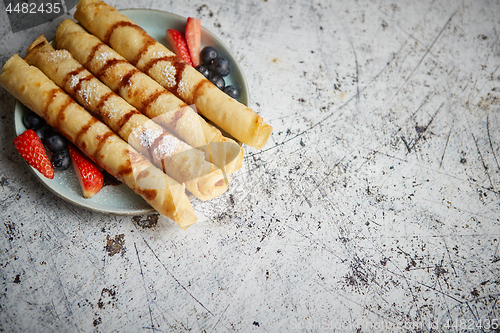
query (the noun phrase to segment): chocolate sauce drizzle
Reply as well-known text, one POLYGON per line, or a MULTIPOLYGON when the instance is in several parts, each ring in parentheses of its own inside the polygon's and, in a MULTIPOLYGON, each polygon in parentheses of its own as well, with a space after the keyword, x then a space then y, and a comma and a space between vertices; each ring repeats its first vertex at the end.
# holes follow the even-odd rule
POLYGON ((111 68, 119 64, 124 63, 129 63, 124 59, 118 59, 115 58, 107 60, 103 67, 98 71, 96 76, 99 77, 100 77, 104 76, 107 71, 111 68))
POLYGON ((95 45, 92 49, 83 65, 84 67, 88 68, 90 63, 94 58, 96 53, 99 49, 101 47, 107 44, 100 42, 99 43, 95 45))
POLYGON ((140 73, 140 71, 136 69, 133 69, 129 71, 121 78, 116 92, 118 92, 122 89, 126 87, 131 85, 131 80, 134 75, 138 73, 140 73))
MULTIPOLYGON (((94 72, 95 76, 103 81, 103 78, 106 74, 106 72, 114 70, 115 66, 118 66, 123 63, 129 63, 123 59, 112 58, 107 60, 105 64, 98 70, 94 72)), ((141 73, 141 71, 135 68, 131 68, 129 71, 124 74, 117 86, 113 91, 118 94, 123 89, 131 85, 131 81, 134 75, 141 73)), ((155 92, 147 97, 142 103, 139 111, 144 114, 152 103, 154 103, 160 96, 164 94, 168 94, 168 91, 162 89, 155 92)), ((100 55, 99 49, 106 44, 100 43, 93 47, 86 61, 86 67, 88 68, 92 67, 89 64, 98 56, 100 55)), ((154 59, 148 63, 149 69, 156 63, 155 59, 154 59)), ((170 59, 175 60, 175 57, 169 57, 165 59, 170 59)), ((179 67, 182 67, 182 63, 179 63, 179 67)), ((163 58, 158 60, 164 60, 163 58)), ((174 119, 178 121, 178 118, 174 119)))
MULTIPOLYGON (((129 27, 137 30, 143 36, 143 44, 135 56, 129 60, 132 65, 137 66, 142 57, 146 54, 150 47, 156 44, 158 42, 147 34, 140 26, 128 21, 118 21, 111 26, 106 33, 103 39, 104 43, 110 45, 111 38, 116 29, 122 27, 129 27)), ((145 64, 139 67, 144 73, 149 74, 150 69, 156 64, 163 61, 168 62, 175 70, 174 78, 175 76, 175 85, 169 88, 178 98, 180 94, 179 89, 179 83, 182 79, 182 74, 187 64, 179 57, 175 55, 170 56, 164 56, 159 58, 151 59, 145 64)))
MULTIPOLYGON (((43 114, 47 117, 50 106, 57 98, 61 94, 65 95, 66 97, 65 101, 57 111, 55 120, 51 125, 62 134, 69 138, 71 137, 64 129, 61 125, 61 121, 64 121, 66 117, 65 112, 70 105, 77 104, 73 99, 66 95, 62 89, 58 88, 54 88, 48 92, 48 102, 44 105, 43 114)), ((74 143, 83 150, 86 150, 86 145, 85 141, 82 141, 82 137, 87 133, 92 126, 99 121, 94 117, 91 117, 89 121, 83 126, 79 130, 74 139, 74 143)), ((109 130, 103 135, 99 135, 96 137, 98 141, 97 149, 95 151, 92 157, 93 161, 98 156, 107 139, 115 133, 109 130)))

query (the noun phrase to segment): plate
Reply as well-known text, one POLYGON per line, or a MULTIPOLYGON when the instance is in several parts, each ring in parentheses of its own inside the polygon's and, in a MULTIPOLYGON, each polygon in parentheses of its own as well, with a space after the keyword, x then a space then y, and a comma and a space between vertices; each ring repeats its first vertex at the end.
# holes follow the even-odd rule
MULTIPOLYGON (((99 212, 123 215, 138 215, 156 212, 142 197, 136 194, 125 185, 121 184, 117 186, 104 186, 100 192, 90 199, 83 199, 80 186, 76 175, 71 169, 61 172, 56 172, 54 179, 48 179, 26 163, 38 180, 57 196, 70 203, 88 209, 99 212)), ((165 38, 166 29, 171 28, 183 31, 185 26, 186 18, 172 13, 157 10, 143 9, 125 9, 119 11, 144 29, 155 39, 169 48, 169 45, 165 38)), ((202 27, 201 36, 202 49, 206 45, 214 46, 218 51, 219 55, 229 60, 231 71, 229 77, 225 78, 227 85, 232 84, 240 88, 240 95, 238 99, 243 104, 248 105, 249 95, 247 83, 239 64, 229 50, 220 39, 206 29, 202 27)), ((16 100, 14 112, 14 122, 17 136, 26 130, 22 120, 24 115, 30 110, 16 100)))

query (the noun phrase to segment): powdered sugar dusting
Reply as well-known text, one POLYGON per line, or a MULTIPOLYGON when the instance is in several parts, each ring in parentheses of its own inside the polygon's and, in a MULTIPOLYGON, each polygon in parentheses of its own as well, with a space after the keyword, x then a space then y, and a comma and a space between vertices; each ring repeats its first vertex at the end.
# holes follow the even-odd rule
POLYGON ((110 56, 110 53, 106 51, 102 51, 102 52, 97 53, 96 58, 96 60, 100 61, 105 60, 110 56))
POLYGON ((145 127, 140 130, 139 138, 139 142, 142 147, 150 148, 154 142, 158 137, 164 133, 162 128, 158 126, 159 127, 153 126, 155 127, 145 127))
POLYGON ((101 51, 103 52, 96 53, 96 54, 94 58, 98 65, 102 67, 103 66, 104 66, 107 60, 112 58, 112 56, 114 55, 107 51, 101 51))
POLYGON ((159 160, 161 160, 167 157, 169 157, 178 152, 179 144, 179 140, 173 136, 169 135, 164 135, 157 147, 154 149, 153 154, 154 159, 159 160))
POLYGON ((82 84, 82 86, 76 93, 80 103, 84 104, 86 106, 91 106, 92 96, 95 95, 99 86, 94 80, 91 80, 86 82, 86 84, 82 84))
POLYGON ((167 62, 161 62, 161 64, 165 66, 164 67, 161 73, 161 78, 163 81, 168 87, 172 87, 176 85, 176 73, 177 71, 175 67, 171 64, 167 62))
POLYGON ((189 82, 186 82, 186 80, 181 80, 178 85, 177 92, 182 96, 184 96, 190 92, 191 88, 191 86, 189 82))
POLYGON ((80 80, 78 76, 74 75, 75 76, 71 76, 69 84, 69 88, 72 90, 74 89, 79 82, 80 80))
POLYGON ((110 120, 118 115, 118 116, 123 112, 123 108, 119 108, 121 107, 115 103, 115 98, 110 98, 106 100, 105 106, 102 111, 105 113, 106 118, 110 120))
POLYGON ((151 51, 150 58, 155 59, 163 58, 168 56, 169 55, 164 52, 160 51, 153 51, 152 53, 151 51))

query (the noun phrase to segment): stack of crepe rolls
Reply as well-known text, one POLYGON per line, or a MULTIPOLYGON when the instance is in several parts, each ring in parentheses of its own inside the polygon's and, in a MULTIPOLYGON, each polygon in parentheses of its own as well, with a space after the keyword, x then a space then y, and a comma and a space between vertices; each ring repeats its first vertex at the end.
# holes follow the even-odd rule
POLYGON ((168 132, 164 128, 152 121, 115 93, 87 70, 66 50, 54 50, 44 37, 40 36, 29 46, 25 60, 30 64, 37 67, 59 86, 83 106, 100 118, 117 134, 126 141, 140 153, 148 158, 171 177, 181 183, 185 184, 187 190, 202 200, 208 200, 218 196, 227 190, 228 184, 221 170, 205 160, 204 153, 200 150, 195 149, 168 132))
POLYGON ((161 125, 188 144, 204 151, 205 159, 230 175, 241 167, 243 159, 243 148, 232 140, 226 137, 216 128, 208 123, 184 102, 147 75, 140 71, 114 50, 104 43, 100 39, 89 33, 73 20, 67 19, 60 24, 57 30, 57 48, 67 50, 88 70, 92 73, 111 89, 149 118, 161 125))
POLYGON ((155 80, 189 105, 195 105, 197 111, 220 128, 241 142, 258 149, 262 148, 267 141, 272 131, 272 127, 264 122, 262 118, 252 110, 227 95, 208 80, 194 68, 188 65, 163 45, 158 42, 132 21, 111 6, 99 0, 79 0, 74 17, 85 28, 119 53, 132 64, 155 80))
POLYGON ((0 76, 0 84, 23 104, 45 119, 50 126, 54 127, 101 167, 125 184, 136 193, 140 195, 154 208, 160 213, 170 218, 178 223, 180 227, 185 228, 194 223, 197 219, 183 185, 168 176, 135 150, 108 127, 83 108, 37 68, 28 64, 16 54, 7 61, 0 76))

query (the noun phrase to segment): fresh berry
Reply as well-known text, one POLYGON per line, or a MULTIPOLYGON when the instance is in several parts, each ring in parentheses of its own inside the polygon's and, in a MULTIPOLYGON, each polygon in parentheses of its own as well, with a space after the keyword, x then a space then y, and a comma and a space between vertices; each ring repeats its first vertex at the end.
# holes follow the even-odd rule
POLYGON ((99 169, 94 163, 76 148, 72 145, 68 145, 68 147, 74 169, 76 173, 82 189, 84 198, 90 198, 96 194, 103 187, 104 179, 102 172, 99 169))
POLYGON ((48 150, 54 153, 57 152, 64 150, 67 146, 67 142, 65 137, 63 136, 58 132, 54 130, 50 129, 50 130, 45 131, 45 137, 43 142, 45 146, 46 146, 48 150))
POLYGON ((187 63, 192 66, 193 65, 187 44, 184 36, 182 32, 178 30, 172 29, 166 29, 166 38, 170 45, 174 53, 180 57, 187 63))
POLYGON ((198 19, 192 17, 188 17, 186 24, 185 33, 185 37, 188 47, 192 62, 194 67, 197 67, 200 63, 201 34, 201 21, 198 19))
POLYGON ((210 80, 213 83, 220 89, 224 89, 225 85, 225 81, 224 80, 221 76, 217 75, 210 77, 209 81, 210 80))
POLYGON ((46 177, 50 179, 54 179, 54 171, 51 162, 47 156, 45 148, 39 138, 36 134, 34 130, 28 129, 20 135, 14 139, 14 145, 21 155, 29 164, 40 172, 46 177))
POLYGON ((232 85, 227 85, 223 90, 227 95, 235 99, 237 99, 238 98, 240 93, 238 88, 232 85))
POLYGON ((52 154, 51 161, 53 168, 57 171, 61 171, 66 170, 69 166, 71 162, 71 160, 68 153, 66 149, 64 149, 64 150, 56 152, 57 153, 52 154))
POLYGON ((202 64, 202 65, 197 66, 196 69, 203 75, 207 78, 209 78, 211 76, 211 72, 208 66, 202 64))
POLYGON ((203 48, 200 55, 201 57, 201 62, 204 64, 210 64, 211 61, 218 56, 218 52, 217 51, 214 47, 210 46, 207 46, 203 48))
POLYGON ((46 123, 44 119, 35 113, 31 111, 25 114, 23 118, 23 123, 27 129, 31 129, 35 130, 40 128, 44 126, 46 123))
POLYGON ((228 62, 225 58, 217 57, 211 60, 210 64, 211 68, 215 75, 226 76, 230 73, 229 67, 229 63, 228 62))
POLYGON ((45 127, 42 127, 38 128, 34 130, 35 132, 42 142, 44 141, 46 128, 45 127))

